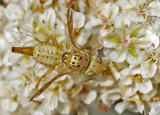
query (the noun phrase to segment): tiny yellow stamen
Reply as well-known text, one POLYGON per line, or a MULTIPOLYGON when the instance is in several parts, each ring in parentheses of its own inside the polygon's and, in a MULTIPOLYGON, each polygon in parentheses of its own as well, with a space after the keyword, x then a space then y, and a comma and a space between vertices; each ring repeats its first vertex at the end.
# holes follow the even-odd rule
POLYGON ((95 74, 93 71, 90 71, 86 74, 89 76, 91 76, 95 74))
POLYGON ((158 102, 160 98, 157 96, 155 97, 152 98, 152 99, 154 102, 158 102))
POLYGON ((98 16, 101 12, 101 10, 98 10, 97 14, 98 16))

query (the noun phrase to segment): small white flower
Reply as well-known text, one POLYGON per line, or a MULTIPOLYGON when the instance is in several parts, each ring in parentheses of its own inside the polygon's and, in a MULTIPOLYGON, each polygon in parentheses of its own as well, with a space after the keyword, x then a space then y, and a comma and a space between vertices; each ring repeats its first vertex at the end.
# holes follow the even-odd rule
POLYGON ((149 115, 159 115, 160 113, 160 108, 159 110, 160 105, 159 102, 157 103, 152 104, 155 106, 152 106, 150 112, 149 110, 149 115))
POLYGON ((14 21, 19 20, 23 17, 22 16, 24 13, 23 9, 18 5, 13 3, 9 3, 11 4, 8 4, 7 8, 5 10, 5 16, 6 16, 8 20, 14 21))
POLYGON ((90 32, 85 29, 83 29, 80 33, 78 37, 76 42, 80 45, 83 46, 86 44, 90 35, 90 32))
POLYGON ((133 96, 137 91, 141 91, 140 92, 145 94, 151 91, 153 87, 152 84, 151 80, 149 79, 143 79, 141 75, 140 74, 140 69, 138 68, 129 68, 125 69, 121 71, 122 77, 120 79, 121 89, 123 90, 121 90, 123 95, 129 97, 129 96, 133 96))
POLYGON ((160 8, 159 9, 160 2, 158 1, 154 1, 152 2, 148 5, 149 11, 148 11, 151 16, 156 16, 160 17, 160 12, 159 14, 160 8))
POLYGON ((89 104, 93 102, 96 98, 97 96, 97 92, 92 88, 95 87, 97 85, 95 81, 91 80, 83 83, 81 84, 83 85, 81 91, 79 92, 80 98, 84 103, 89 104))
POLYGON ((150 60, 152 61, 147 61, 142 64, 141 67, 141 73, 144 79, 145 78, 152 78, 155 74, 157 70, 157 62, 155 61, 150 60))
MULTIPOLYGON (((60 113, 65 114, 69 114, 69 113, 71 109, 71 101, 70 101, 68 96, 67 91, 68 90, 72 87, 73 83, 72 78, 68 75, 64 75, 62 76, 55 81, 54 84, 53 84, 46 90, 45 91, 45 92, 38 97, 38 101, 40 98, 40 100, 44 99, 44 101, 42 103, 41 107, 43 107, 43 112, 46 112, 47 114, 47 111, 55 111, 53 110, 58 109, 60 113)), ((29 87, 27 88, 31 88, 31 86, 29 87)), ((33 84, 34 86, 36 85, 34 84, 33 84)), ((35 87, 32 87, 32 89, 33 88, 35 87)))
POLYGON ((73 14, 73 28, 75 28, 79 29, 84 26, 85 21, 85 17, 83 13, 75 12, 73 14))
MULTIPOLYGON (((107 48, 112 48, 110 53, 109 56, 109 57, 112 61, 120 63, 125 61, 126 60, 129 64, 134 65, 138 65, 142 60, 142 51, 146 48, 150 47, 153 43, 154 45, 154 47, 157 48, 159 43, 159 39, 157 35, 153 34, 149 34, 144 35, 144 30, 143 26, 137 25, 139 27, 133 28, 133 24, 132 26, 131 22, 126 25, 131 26, 131 31, 129 28, 125 28, 125 23, 127 23, 128 22, 118 21, 116 18, 115 23, 117 25, 115 25, 117 32, 110 33, 105 37, 103 39, 104 41, 103 46, 107 48), (108 45, 109 44, 111 45, 108 45)), ((121 20, 123 15, 124 14, 121 14, 118 19, 121 20)), ((128 21, 130 21, 129 19, 128 21)))
POLYGON ((16 111, 16 110, 18 107, 18 103, 15 101, 11 99, 4 99, 1 101, 1 105, 2 111, 7 112, 12 112, 16 111))
POLYGON ((151 111, 150 109, 149 115, 156 115, 160 114, 160 110, 159 109, 151 108, 151 111))
POLYGON ((121 93, 119 92, 121 92, 119 88, 118 87, 116 88, 112 88, 108 87, 108 90, 102 90, 100 97, 101 100, 102 98, 102 102, 107 105, 110 106, 112 106, 113 103, 118 100, 121 99, 121 93))
POLYGON ((87 42, 90 35, 90 32, 85 29, 83 29, 82 28, 84 27, 85 23, 85 17, 83 13, 75 12, 73 12, 73 20, 72 18, 73 22, 73 25, 74 33, 77 34, 77 38, 76 43, 80 45, 80 46, 84 46, 87 42), (83 30, 79 30, 81 29, 82 29, 83 30))
POLYGON ((144 109, 144 105, 141 101, 137 95, 134 96, 129 98, 124 99, 126 98, 123 99, 126 100, 121 102, 117 104, 116 103, 115 110, 120 114, 126 109, 128 109, 132 111, 137 112, 143 113, 144 109), (136 108, 134 107, 137 106, 136 108), (132 103, 133 101, 133 105, 132 103))
POLYGON ((91 89, 88 93, 82 94, 80 96, 81 99, 84 103, 89 104, 94 101, 97 95, 96 91, 92 90, 91 89))
POLYGON ((136 82, 136 87, 140 92, 145 94, 152 90, 153 87, 152 84, 151 80, 145 80, 147 81, 140 82, 136 82))
POLYGON ((107 34, 112 30, 113 30, 113 19, 116 18, 116 14, 117 15, 119 11, 119 7, 116 5, 112 3, 110 3, 104 4, 104 3, 100 5, 101 7, 99 8, 97 12, 97 16, 99 17, 98 19, 96 18, 90 19, 85 26, 86 29, 91 30, 89 31, 93 34, 96 34, 100 32, 100 35, 103 37, 107 34))
POLYGON ((144 53, 143 58, 144 56, 143 60, 144 60, 141 65, 141 74, 143 77, 144 78, 150 78, 154 77, 154 76, 156 73, 158 68, 159 60, 159 49, 152 47, 154 48, 147 49, 144 53))
POLYGON ((101 25, 102 23, 101 19, 94 19, 90 20, 90 21, 86 23, 85 28, 85 29, 90 30, 91 33, 93 34, 97 34, 99 32, 99 28, 95 27, 98 25, 101 25))
POLYGON ((39 13, 34 14, 34 18, 32 24, 33 24, 33 28, 37 35, 38 39, 40 39, 40 41, 45 41, 46 37, 47 38, 46 34, 51 35, 53 35, 56 39, 57 37, 57 40, 59 43, 63 41, 65 38, 65 25, 58 19, 56 17, 55 11, 51 8, 49 8, 45 10, 44 13, 41 14, 39 13))

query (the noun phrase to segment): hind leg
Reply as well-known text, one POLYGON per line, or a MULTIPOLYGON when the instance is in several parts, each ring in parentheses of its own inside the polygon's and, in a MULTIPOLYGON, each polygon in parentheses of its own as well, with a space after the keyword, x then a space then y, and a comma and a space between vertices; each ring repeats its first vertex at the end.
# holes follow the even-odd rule
POLYGON ((36 88, 38 88, 39 84, 43 78, 44 78, 54 70, 57 65, 54 65, 54 66, 50 68, 46 71, 44 75, 42 75, 38 82, 37 81, 36 88))
POLYGON ((33 99, 37 97, 46 90, 56 79, 63 75, 68 74, 72 72, 71 70, 66 70, 58 74, 48 82, 45 84, 44 85, 44 86, 37 91, 31 98, 30 101, 35 100, 33 99))

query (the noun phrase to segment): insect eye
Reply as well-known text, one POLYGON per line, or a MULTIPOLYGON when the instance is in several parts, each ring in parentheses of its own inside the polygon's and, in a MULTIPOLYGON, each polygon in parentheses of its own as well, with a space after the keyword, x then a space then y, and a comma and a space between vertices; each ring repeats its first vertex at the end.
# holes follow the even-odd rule
POLYGON ((76 57, 73 58, 76 59, 76 57))
POLYGON ((72 62, 72 64, 75 64, 75 62, 72 62))

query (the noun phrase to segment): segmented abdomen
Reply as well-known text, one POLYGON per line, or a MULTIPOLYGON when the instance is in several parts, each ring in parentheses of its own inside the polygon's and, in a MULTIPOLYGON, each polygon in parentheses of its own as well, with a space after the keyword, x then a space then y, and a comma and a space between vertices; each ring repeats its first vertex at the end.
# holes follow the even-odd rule
POLYGON ((39 62, 43 64, 48 66, 52 66, 56 64, 57 63, 61 63, 61 59, 62 53, 63 53, 61 49, 60 49, 54 45, 46 44, 39 44, 35 46, 33 52, 33 57, 39 62))

